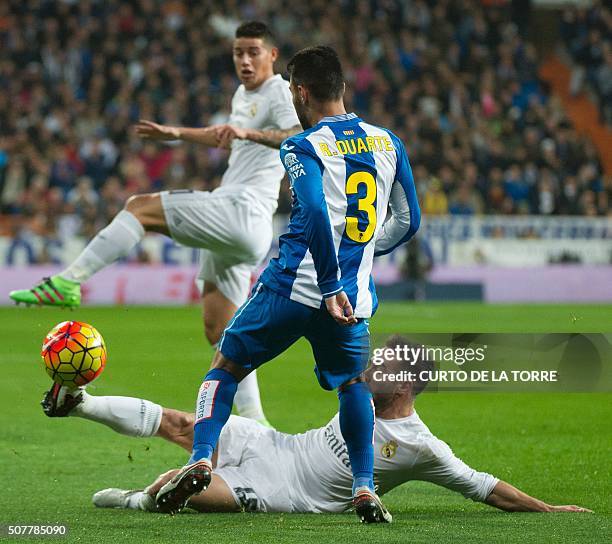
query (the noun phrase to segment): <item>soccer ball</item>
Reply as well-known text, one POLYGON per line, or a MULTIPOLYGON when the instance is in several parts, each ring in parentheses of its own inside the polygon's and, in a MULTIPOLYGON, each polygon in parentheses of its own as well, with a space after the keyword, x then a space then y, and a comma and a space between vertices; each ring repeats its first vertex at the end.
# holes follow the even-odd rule
POLYGON ((65 321, 55 326, 46 336, 42 348, 41 355, 47 374, 57 383, 71 387, 82 386, 92 381, 101 373, 105 366, 107 354, 103 338, 95 328, 87 323, 75 321, 65 321))

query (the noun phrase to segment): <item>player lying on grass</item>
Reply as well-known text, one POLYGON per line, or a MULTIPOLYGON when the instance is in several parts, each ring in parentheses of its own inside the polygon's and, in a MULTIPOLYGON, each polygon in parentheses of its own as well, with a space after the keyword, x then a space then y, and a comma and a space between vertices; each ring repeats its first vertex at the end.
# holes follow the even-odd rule
MULTIPOLYGON (((253 421, 233 415, 222 432, 214 458, 215 466, 211 483, 205 492, 190 499, 189 506, 202 512, 252 512, 341 513, 351 508, 352 479, 346 446, 339 427, 339 417, 337 413, 326 426, 297 435, 283 434, 253 421)), ((489 474, 472 469, 454 455, 449 446, 433 435, 414 410, 414 399, 427 385, 423 382, 390 382, 374 380, 373 370, 396 374, 403 369, 400 362, 388 361, 365 372, 366 380, 372 392, 376 411, 374 442, 375 460, 375 480, 381 495, 410 480, 427 481, 460 493, 466 497, 510 512, 586 512, 590 510, 576 506, 554 506, 532 497, 489 474)), ((102 423, 121 433, 136 436, 160 436, 190 451, 192 444, 194 415, 189 413, 158 407, 158 416, 153 424, 143 424, 139 405, 149 401, 119 397, 93 397, 82 390, 66 395, 66 388, 62 388, 61 404, 46 403, 45 411, 49 415, 68 415, 82 417, 102 423)), ((144 491, 131 491, 112 488, 100 491, 93 496, 94 505, 101 507, 128 508, 156 512, 155 497, 162 485, 177 473, 173 470, 162 475, 144 491)), ((431 368, 431 363, 417 360, 414 370, 416 375, 431 368)), ((403 338, 393 337, 386 342, 387 347, 407 344, 403 338)))
MULTIPOLYGON (((211 192, 182 190, 131 196, 122 210, 108 226, 96 235, 71 265, 57 275, 47 278, 31 289, 10 292, 10 297, 18 303, 76 307, 81 303, 81 284, 134 248, 148 231, 162 233, 187 246, 201 248, 201 266, 198 281, 202 288, 203 316, 205 335, 214 346, 236 310, 247 298, 253 270, 267 256, 273 236, 272 220, 284 171, 276 150, 284 139, 302 130, 286 82, 273 70, 278 54, 273 36, 265 23, 249 22, 238 27, 233 45, 234 66, 241 83, 232 100, 229 124, 202 128, 168 127, 145 121, 136 126, 137 133, 144 138, 155 140, 180 140, 212 147, 231 145, 229 164, 218 189, 211 192)), ((254 374, 242 383, 235 401, 240 415, 264 421, 256 378, 254 374)))

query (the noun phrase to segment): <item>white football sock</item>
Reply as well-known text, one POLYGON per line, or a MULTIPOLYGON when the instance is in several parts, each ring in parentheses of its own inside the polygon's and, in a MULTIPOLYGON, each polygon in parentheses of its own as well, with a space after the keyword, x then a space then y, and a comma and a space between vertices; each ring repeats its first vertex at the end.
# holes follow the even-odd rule
POLYGON ((130 509, 146 511, 151 512, 155 512, 156 510, 155 502, 154 498, 144 491, 138 491, 129 496, 128 500, 126 504, 126 508, 130 509))
POLYGON ((145 230, 137 218, 130 211, 123 210, 116 215, 111 223, 97 234, 89 243, 73 263, 60 273, 63 278, 80 283, 87 281, 90 277, 103 268, 111 264, 121 257, 127 254, 145 235, 145 230))
POLYGON ((161 423, 162 415, 162 406, 144 399, 116 396, 92 396, 83 391, 83 400, 71 411, 70 415, 87 419, 101 423, 121 434, 136 437, 150 437, 156 434, 161 423))
POLYGON ((239 415, 244 417, 261 421, 266 419, 261 402, 257 378, 256 371, 253 371, 242 380, 238 385, 237 391, 233 401, 239 415))

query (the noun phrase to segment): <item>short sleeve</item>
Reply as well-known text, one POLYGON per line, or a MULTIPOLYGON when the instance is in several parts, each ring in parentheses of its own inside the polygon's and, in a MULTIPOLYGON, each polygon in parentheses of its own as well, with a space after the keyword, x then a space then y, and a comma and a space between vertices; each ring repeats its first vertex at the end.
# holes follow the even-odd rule
POLYGON ((298 118, 293 104, 290 90, 286 81, 282 80, 279 84, 275 86, 275 91, 270 103, 270 116, 273 124, 281 130, 285 130, 301 124, 298 118))

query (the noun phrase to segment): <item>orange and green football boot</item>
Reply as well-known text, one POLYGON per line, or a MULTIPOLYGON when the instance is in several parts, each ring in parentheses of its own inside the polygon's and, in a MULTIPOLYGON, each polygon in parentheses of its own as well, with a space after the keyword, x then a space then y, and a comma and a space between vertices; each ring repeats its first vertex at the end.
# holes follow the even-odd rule
POLYGON ((17 290, 9 292, 9 297, 18 304, 23 303, 27 305, 43 305, 60 307, 77 308, 81 302, 81 289, 79 283, 65 279, 58 275, 44 278, 39 284, 28 290, 17 290))

